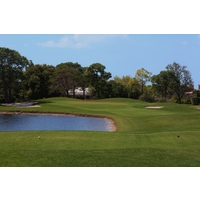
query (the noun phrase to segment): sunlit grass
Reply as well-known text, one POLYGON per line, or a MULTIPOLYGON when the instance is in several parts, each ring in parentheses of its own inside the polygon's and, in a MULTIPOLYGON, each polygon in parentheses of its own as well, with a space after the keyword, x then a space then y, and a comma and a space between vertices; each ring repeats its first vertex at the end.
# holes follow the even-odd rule
POLYGON ((136 100, 124 99, 84 100, 64 98, 50 98, 37 101, 41 107, 33 108, 11 108, 0 106, 0 111, 45 112, 65 113, 85 115, 105 116, 113 119, 117 126, 117 132, 75 131, 39 131, 7 132, 0 132, 0 165, 3 166, 200 166, 200 111, 197 107, 189 105, 180 105, 172 103, 148 103, 136 100), (150 105, 159 106, 164 106, 160 109, 147 109, 143 107, 150 105), (41 139, 37 138, 41 135, 41 139))

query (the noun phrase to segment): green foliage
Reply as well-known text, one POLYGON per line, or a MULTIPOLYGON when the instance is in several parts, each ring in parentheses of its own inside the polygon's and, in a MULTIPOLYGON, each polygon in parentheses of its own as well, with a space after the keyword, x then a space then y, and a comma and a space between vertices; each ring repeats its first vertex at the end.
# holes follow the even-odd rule
POLYGON ((155 100, 153 95, 152 97, 152 94, 146 92, 142 94, 139 98, 140 100, 148 102, 154 102, 155 100))
POLYGON ((83 87, 84 90, 85 86, 85 78, 84 73, 83 75, 84 70, 81 66, 81 65, 77 63, 68 62, 66 63, 62 63, 56 66, 56 68, 51 79, 51 91, 52 93, 59 92, 62 96, 66 96, 69 97, 69 90, 72 90, 73 96, 75 99, 75 91, 76 87, 83 87))
POLYGON ((2 94, 0 94, 0 102, 1 104, 4 100, 4 95, 2 94))
POLYGON ((132 93, 131 91, 130 98, 135 99, 139 99, 139 98, 141 95, 141 93, 139 89, 135 89, 132 93))
POLYGON ((138 81, 134 78, 133 78, 130 76, 123 76, 121 77, 115 76, 114 79, 115 82, 122 85, 124 89, 124 91, 127 91, 125 92, 119 92, 124 95, 123 96, 121 94, 120 97, 125 97, 138 99, 140 94, 141 94, 140 90, 139 89, 139 85, 138 81), (126 93, 126 97, 124 94, 126 93))
POLYGON ((165 97, 160 97, 159 99, 158 97, 158 102, 162 103, 160 102, 166 102, 167 101, 165 97))
POLYGON ((112 97, 119 97, 126 98, 128 95, 127 89, 125 88, 123 84, 119 83, 114 80, 112 80, 112 87, 113 91, 112 89, 113 92, 112 97))
POLYGON ((174 77, 171 80, 170 87, 173 92, 177 95, 178 99, 177 98, 177 103, 181 104, 181 101, 185 93, 186 92, 192 90, 188 87, 193 84, 193 81, 191 76, 190 71, 188 71, 186 66, 182 66, 175 62, 172 64, 167 65, 166 69, 174 73, 174 77))
POLYGON ((200 97, 193 97, 191 102, 193 106, 194 105, 199 105, 200 103, 200 97))
POLYGON ((195 97, 200 97, 200 90, 194 90, 193 93, 195 97))
POLYGON ((23 81, 26 92, 24 96, 29 99, 40 99, 49 97, 50 84, 50 80, 54 72, 54 67, 52 66, 46 65, 42 65, 36 64, 38 65, 33 65, 27 68, 25 72, 24 73, 24 81, 23 81))
POLYGON ((171 71, 162 71, 157 75, 155 75, 151 77, 151 81, 154 89, 158 94, 166 98, 166 97, 172 93, 171 88, 171 84, 173 80, 174 76, 174 73, 171 71))
POLYGON ((191 104, 192 102, 191 103, 191 98, 182 98, 182 102, 180 103, 185 104, 191 104))
POLYGON ((111 73, 105 71, 106 67, 99 63, 95 63, 91 65, 87 68, 86 75, 86 79, 88 80, 88 84, 93 88, 93 96, 98 99, 105 98, 107 94, 106 89, 107 85, 107 81, 111 78, 111 73))
POLYGON ((178 103, 178 96, 177 95, 173 95, 171 99, 172 102, 174 103, 178 103))
POLYGON ((26 57, 20 55, 17 51, 9 49, 10 48, 0 48, 0 85, 2 92, 4 96, 4 100, 7 104, 8 103, 12 102, 13 95, 12 94, 14 88, 18 83, 18 85, 21 84, 21 80, 23 76, 23 70, 27 68, 28 66, 32 64, 32 61, 28 61, 26 57))
MULTIPOLYGON (((192 99, 190 98, 184 97, 186 98, 182 98, 181 101, 182 104, 192 104, 192 99)), ((178 96, 176 95, 175 94, 172 98, 172 102, 174 103, 178 103, 178 96)))
MULTIPOLYGON (((0 48, 0 102, 26 101, 26 100, 47 98, 53 96, 63 96, 68 97, 72 94, 75 99, 75 89, 79 86, 83 91, 83 97, 80 96, 76 98, 86 98, 85 88, 90 88, 92 94, 92 98, 97 99, 116 97, 123 97, 135 99, 139 99, 140 95, 143 101, 151 101, 156 96, 171 97, 172 95, 176 95, 178 99, 173 99, 178 103, 189 103, 189 100, 182 100, 186 91, 191 91, 190 85, 193 83, 190 72, 186 70, 186 66, 181 66, 177 63, 170 64, 166 67, 167 71, 162 71, 157 75, 152 76, 152 73, 143 68, 136 70, 135 77, 127 76, 123 76, 121 77, 115 76, 113 80, 109 80, 111 77, 111 73, 105 71, 106 67, 99 63, 94 63, 88 67, 82 67, 80 64, 71 62, 61 63, 56 66, 42 65, 39 64, 35 65, 25 57, 20 55, 17 51, 6 48, 0 48), (152 87, 146 86, 148 81, 152 81, 152 87)), ((195 96, 200 97, 200 91, 194 91, 195 96)))
POLYGON ((144 92, 144 90, 146 83, 150 81, 151 79, 151 77, 152 73, 143 68, 142 68, 138 70, 137 70, 135 75, 135 79, 137 80, 140 87, 140 91, 142 95, 144 92))

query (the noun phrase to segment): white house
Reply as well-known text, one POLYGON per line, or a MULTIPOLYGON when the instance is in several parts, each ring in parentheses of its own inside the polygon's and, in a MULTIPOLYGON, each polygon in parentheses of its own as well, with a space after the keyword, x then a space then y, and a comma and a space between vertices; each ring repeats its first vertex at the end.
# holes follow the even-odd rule
MULTIPOLYGON (((84 92, 82 88, 81 87, 77 87, 75 90, 75 96, 83 96, 84 94, 84 92)), ((85 96, 90 96, 90 92, 91 93, 89 88, 85 88, 85 96)), ((73 90, 70 90, 68 91, 70 96, 74 95, 73 94, 73 90)))

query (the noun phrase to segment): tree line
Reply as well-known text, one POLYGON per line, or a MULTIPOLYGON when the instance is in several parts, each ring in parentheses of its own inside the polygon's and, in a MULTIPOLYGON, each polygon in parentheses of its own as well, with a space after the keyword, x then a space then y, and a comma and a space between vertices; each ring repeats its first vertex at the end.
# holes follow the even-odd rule
POLYGON ((20 55, 17 51, 7 48, 0 48, 0 101, 2 102, 9 103, 17 101, 22 101, 33 100, 51 97, 57 97, 59 96, 70 97, 69 90, 71 90, 73 94, 72 96, 77 98, 75 91, 77 87, 82 88, 83 96, 79 96, 79 98, 88 98, 85 94, 85 89, 90 88, 91 97, 97 99, 116 97, 139 99, 146 101, 153 101, 157 95, 158 96, 166 99, 168 97, 176 96, 178 103, 181 103, 185 93, 185 92, 193 90, 190 87, 193 83, 191 75, 186 66, 182 66, 177 63, 167 65, 166 70, 161 71, 159 74, 155 75, 143 68, 137 70, 134 76, 121 76, 123 77, 116 76, 112 79, 112 75, 110 72, 106 72, 106 67, 100 63, 94 63, 87 67, 83 67, 78 63, 69 62, 61 63, 56 66, 41 64, 35 64, 30 60, 25 57, 20 55), (147 85, 147 83, 151 83, 151 85, 147 85))

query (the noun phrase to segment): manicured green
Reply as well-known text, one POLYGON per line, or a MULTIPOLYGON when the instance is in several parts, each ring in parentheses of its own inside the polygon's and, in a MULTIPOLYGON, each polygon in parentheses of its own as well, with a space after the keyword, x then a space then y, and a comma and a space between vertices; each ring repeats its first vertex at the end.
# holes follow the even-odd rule
POLYGON ((117 125, 117 132, 77 131, 39 131, 7 132, 0 132, 0 166, 52 166, 66 167, 70 166, 74 167, 79 166, 120 166, 118 167, 128 166, 200 166, 200 113, 199 106, 185 105, 181 105, 173 103, 148 103, 137 100, 116 98, 117 99, 91 100, 81 100, 66 98, 50 98, 37 101, 41 107, 35 108, 11 108, 0 106, 0 111, 9 111, 46 112, 69 113, 73 114, 92 115, 113 118, 117 125), (160 109, 148 109, 143 107, 152 106, 165 106, 160 109), (37 138, 41 135, 41 139, 37 138))

